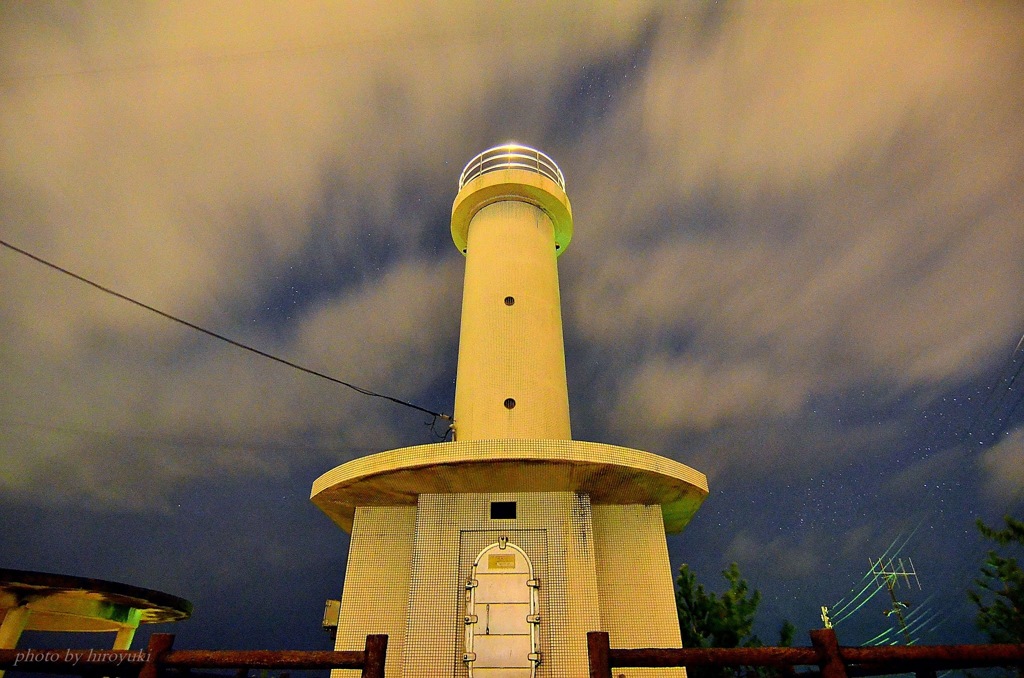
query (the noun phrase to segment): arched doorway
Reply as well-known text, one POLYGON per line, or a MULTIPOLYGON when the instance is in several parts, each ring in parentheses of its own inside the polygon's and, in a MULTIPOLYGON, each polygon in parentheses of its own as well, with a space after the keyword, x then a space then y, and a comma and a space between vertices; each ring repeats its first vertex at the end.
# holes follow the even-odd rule
POLYGON ((466 583, 467 599, 465 622, 465 660, 470 678, 534 678, 540 660, 538 627, 540 623, 537 591, 540 583, 535 577, 532 562, 522 549, 508 541, 507 537, 500 537, 499 541, 484 548, 475 559, 470 577, 466 583))

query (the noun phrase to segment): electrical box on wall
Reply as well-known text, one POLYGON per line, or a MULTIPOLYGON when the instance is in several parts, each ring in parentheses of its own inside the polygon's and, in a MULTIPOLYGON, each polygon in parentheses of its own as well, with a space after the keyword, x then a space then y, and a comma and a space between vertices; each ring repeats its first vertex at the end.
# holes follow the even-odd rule
POLYGON ((325 631, 329 631, 337 628, 339 623, 341 608, 341 600, 328 599, 325 603, 322 625, 325 631))

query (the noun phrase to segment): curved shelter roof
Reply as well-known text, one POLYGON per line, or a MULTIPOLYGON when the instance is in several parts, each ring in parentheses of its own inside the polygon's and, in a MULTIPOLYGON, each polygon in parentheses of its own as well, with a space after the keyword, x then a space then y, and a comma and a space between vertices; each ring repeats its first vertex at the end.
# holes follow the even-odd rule
POLYGON ((30 612, 24 629, 34 631, 83 632, 117 631, 140 624, 171 622, 190 618, 193 608, 192 603, 184 599, 162 592, 120 583, 76 576, 0 568, 0 622, 13 609, 27 608, 30 612))

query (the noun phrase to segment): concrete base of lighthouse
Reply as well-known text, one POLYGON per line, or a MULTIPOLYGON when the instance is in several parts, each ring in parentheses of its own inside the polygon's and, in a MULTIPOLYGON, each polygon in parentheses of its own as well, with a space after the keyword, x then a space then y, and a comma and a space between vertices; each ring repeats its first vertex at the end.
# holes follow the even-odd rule
MULTIPOLYGON (((664 457, 616 446, 565 440, 499 440, 446 443, 394 450, 348 462, 323 475, 313 486, 312 501, 352 534, 336 649, 361 649, 368 633, 389 634, 387 676, 469 676, 532 676, 570 677, 587 675, 586 631, 607 630, 613 647, 680 647, 680 638, 665 532, 681 530, 708 493, 703 474, 664 457), (467 663, 467 611, 472 602, 466 583, 473 580, 474 561, 490 545, 508 542, 529 559, 536 582, 536 664, 497 670, 467 663), (495 517, 494 506, 514 507, 515 517, 495 517)), ((616 674, 641 677, 646 670, 636 669, 616 674)), ((489 631, 481 621, 477 634, 489 631)))

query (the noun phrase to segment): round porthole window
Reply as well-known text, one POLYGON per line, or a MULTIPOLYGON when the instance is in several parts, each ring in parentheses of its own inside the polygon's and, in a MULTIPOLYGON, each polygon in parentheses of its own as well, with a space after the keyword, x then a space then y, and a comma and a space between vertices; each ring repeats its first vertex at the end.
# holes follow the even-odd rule
POLYGON ((510 296, 505 296, 504 301, 505 305, 510 306, 514 305, 515 301, 514 297, 510 296))
POLYGON ((516 401, 512 398, 509 398, 505 399, 504 404, 505 408, 512 410, 516 405, 516 401))

